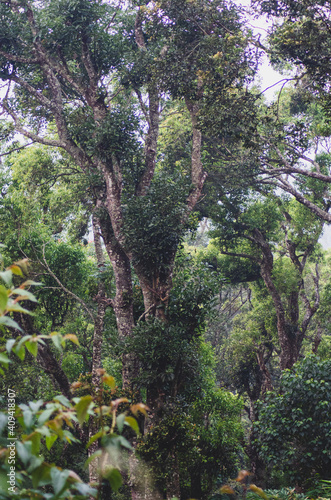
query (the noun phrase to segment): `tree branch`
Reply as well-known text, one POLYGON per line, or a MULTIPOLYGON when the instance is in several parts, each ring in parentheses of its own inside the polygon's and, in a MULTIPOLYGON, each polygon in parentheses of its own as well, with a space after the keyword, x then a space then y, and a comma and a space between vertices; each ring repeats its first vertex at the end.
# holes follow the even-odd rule
POLYGON ((5 101, 3 101, 2 104, 3 107, 9 115, 13 118, 15 125, 16 131, 35 142, 46 145, 51 146, 63 148, 65 147, 65 143, 61 141, 45 138, 47 137, 42 137, 27 130, 22 126, 19 118, 14 111, 10 109, 5 101))
POLYGON ((237 257, 243 258, 247 258, 253 261, 258 263, 261 262, 257 258, 253 256, 248 254, 242 253, 229 252, 221 249, 220 251, 221 253, 222 254, 237 257))
POLYGON ((64 286, 58 278, 53 272, 50 268, 47 262, 45 255, 45 243, 43 246, 43 259, 42 263, 40 260, 41 265, 45 268, 46 268, 48 272, 59 285, 62 289, 64 291, 69 295, 79 302, 81 304, 88 314, 94 325, 95 320, 94 316, 83 300, 64 286))
POLYGON ((38 59, 33 59, 31 58, 14 55, 1 50, 0 49, 0 54, 8 60, 16 62, 18 62, 26 64, 34 64, 38 63, 38 59))

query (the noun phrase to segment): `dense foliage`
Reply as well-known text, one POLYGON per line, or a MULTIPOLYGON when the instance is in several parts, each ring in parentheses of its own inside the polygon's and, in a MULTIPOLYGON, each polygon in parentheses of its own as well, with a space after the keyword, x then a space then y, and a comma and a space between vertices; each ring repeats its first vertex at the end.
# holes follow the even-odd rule
POLYGON ((323 479, 329 479, 331 471, 331 444, 330 411, 331 399, 330 395, 331 379, 331 360, 322 361, 315 357, 309 356, 294 367, 293 371, 284 372, 281 379, 280 391, 274 392, 269 392, 258 408, 258 419, 254 428, 256 433, 261 454, 274 469, 281 470, 292 481, 296 481, 301 484, 312 479, 314 474, 323 479))
POLYGON ((319 244, 326 224, 330 222, 331 145, 330 102, 330 1, 253 0, 254 14, 267 14, 270 22, 266 39, 255 35, 244 8, 226 0, 168 0, 154 1, 77 0, 0 0, 0 108, 0 203, 1 247, 0 292, 1 434, 0 498, 149 500, 241 498, 283 500, 330 497, 330 253, 319 244), (267 103, 254 81, 263 51, 277 70, 291 72, 274 102, 267 103))

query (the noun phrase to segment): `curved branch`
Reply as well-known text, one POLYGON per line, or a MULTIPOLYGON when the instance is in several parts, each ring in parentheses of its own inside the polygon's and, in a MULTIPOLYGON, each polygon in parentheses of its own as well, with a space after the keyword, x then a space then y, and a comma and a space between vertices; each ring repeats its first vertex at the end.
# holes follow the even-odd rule
POLYGON ((48 272, 59 285, 62 289, 64 291, 69 295, 71 296, 81 304, 86 311, 90 317, 94 325, 95 319, 91 311, 87 306, 83 300, 75 294, 66 288, 50 268, 47 262, 45 255, 45 243, 43 246, 43 262, 40 261, 41 265, 45 268, 46 268, 48 272))
POLYGON ((6 112, 13 118, 17 132, 21 133, 25 137, 29 138, 34 142, 50 146, 65 148, 65 143, 61 141, 45 138, 47 137, 42 137, 27 130, 22 126, 19 118, 14 111, 10 109, 5 101, 3 100, 2 105, 6 112))
POLYGON ((330 207, 328 205, 327 210, 323 210, 314 203, 308 199, 298 191, 288 182, 284 178, 279 178, 279 182, 273 184, 287 192, 296 198, 296 200, 305 206, 321 219, 328 222, 331 222, 331 214, 327 213, 330 207))
POLYGON ((15 74, 14 73, 10 75, 9 75, 8 79, 14 82, 23 87, 42 104, 42 105, 54 110, 55 106, 53 105, 51 100, 46 98, 41 92, 41 91, 36 90, 36 89, 21 78, 15 74))

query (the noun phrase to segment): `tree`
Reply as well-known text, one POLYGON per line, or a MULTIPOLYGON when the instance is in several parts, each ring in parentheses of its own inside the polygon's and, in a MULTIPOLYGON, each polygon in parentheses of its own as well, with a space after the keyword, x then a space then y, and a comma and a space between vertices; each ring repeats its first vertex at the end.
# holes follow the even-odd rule
POLYGON ((235 203, 227 196, 223 197, 219 210, 218 230, 213 233, 218 237, 221 253, 231 256, 248 259, 259 265, 261 277, 270 296, 276 313, 278 338, 280 347, 280 363, 281 369, 290 368, 298 360, 303 340, 310 322, 317 310, 320 302, 319 293, 319 282, 318 265, 313 280, 315 288, 308 299, 304 275, 304 270, 308 259, 313 253, 322 229, 321 224, 315 220, 310 212, 294 203, 284 201, 270 193, 266 198, 254 195, 252 200, 245 203, 235 203))
MULTIPOLYGON (((14 129, 30 140, 64 149, 73 159, 79 169, 90 181, 92 197, 108 254, 114 269, 117 293, 113 304, 121 337, 125 338, 133 328, 132 293, 130 261, 134 266, 143 290, 146 311, 161 314, 171 288, 171 274, 178 241, 157 250, 165 260, 161 263, 149 262, 149 255, 141 255, 128 238, 133 228, 126 216, 140 206, 148 206, 153 183, 163 185, 162 173, 156 175, 157 141, 161 108, 166 102, 165 93, 184 98, 191 118, 193 135, 191 163, 183 179, 183 187, 178 206, 176 234, 181 234, 189 214, 199 198, 205 177, 200 159, 201 135, 196 125, 199 102, 204 92, 204 84, 199 75, 204 58, 221 50, 228 54, 226 69, 211 61, 219 91, 223 92, 240 79, 244 80, 248 63, 245 51, 246 41, 231 40, 229 32, 240 33, 240 23, 235 10, 222 4, 164 2, 161 6, 128 7, 125 12, 113 5, 100 2, 66 2, 24 3, 3 1, 1 5, 2 20, 11 29, 2 33, 2 79, 8 83, 8 93, 2 102, 3 109, 12 120, 14 129), (40 126, 53 116, 58 138, 40 126), (145 143, 144 150, 137 138, 137 131, 145 143), (128 98, 131 92, 136 93, 136 99, 128 98), (224 70, 227 78, 220 78, 224 70)), ((130 384, 130 362, 128 357, 124 362, 124 384, 130 384)), ((169 197, 172 190, 168 185, 169 197)), ((170 229, 163 227, 165 233, 170 229)))
MULTIPOLYGON (((253 4, 259 12, 266 13, 271 19, 275 19, 269 34, 267 47, 259 45, 268 53, 271 63, 280 69, 294 68, 295 75, 286 81, 295 81, 295 91, 292 91, 292 106, 301 122, 301 129, 312 109, 319 118, 317 127, 309 126, 304 133, 310 139, 308 148, 288 137, 287 132, 273 137, 263 135, 266 151, 261 162, 262 171, 265 182, 271 182, 290 194, 324 220, 330 223, 329 204, 329 187, 331 180, 329 158, 330 114, 330 95, 329 91, 330 77, 330 29, 329 2, 315 2, 305 1, 298 3, 291 0, 280 1, 254 0, 253 4), (306 179, 310 185, 310 191, 303 191, 299 188, 306 179), (317 198, 313 199, 315 190, 320 192, 320 196, 324 201, 319 203, 317 198), (321 151, 325 153, 318 158, 315 153, 321 151), (310 134, 315 127, 315 140, 310 134)), ((300 127, 296 127, 296 137, 300 135, 300 127)), ((277 121, 280 116, 277 111, 277 121)))
MULTIPOLYGON (((232 89, 242 87, 253 63, 236 9, 221 1, 214 2, 198 1, 193 2, 169 1, 120 5, 110 2, 79 0, 48 2, 2 1, 0 7, 1 21, 6 27, 1 36, 1 78, 7 85, 7 92, 2 102, 2 109, 11 120, 11 127, 28 140, 63 150, 70 156, 83 177, 88 181, 94 221, 100 229, 107 253, 113 267, 116 289, 112 303, 121 342, 130 337, 135 325, 133 305, 132 268, 138 277, 144 300, 144 318, 155 317, 164 322, 172 284, 172 276, 176 252, 192 211, 200 197, 206 176, 201 161, 201 133, 198 126, 198 113, 204 97, 213 93, 228 100, 232 89), (180 168, 169 167, 158 156, 158 136, 161 117, 173 99, 183 100, 190 118, 191 138, 190 152, 180 168), (211 62, 209 72, 204 71, 206 58, 211 62)), ((137 363, 132 351, 123 355, 123 385, 131 388, 137 371, 137 363)), ((147 399, 153 415, 158 404, 156 387, 149 387, 147 399)))
POLYGON ((329 15, 330 1, 318 1, 313 3, 307 0, 298 3, 292 0, 279 1, 257 0, 252 3, 259 7, 261 11, 271 17, 282 18, 282 23, 275 23, 272 29, 270 38, 271 56, 271 62, 281 64, 288 61, 295 65, 299 75, 309 74, 311 87, 320 92, 327 91, 327 84, 330 79, 331 72, 330 59, 330 19, 329 15))
MULTIPOLYGON (((28 305, 33 311, 33 316, 21 316, 20 321, 27 335, 47 334, 51 331, 67 331, 70 335, 74 330, 80 341, 80 346, 69 352, 62 355, 62 359, 53 351, 49 341, 39 346, 38 355, 36 360, 40 367, 50 378, 53 383, 55 391, 59 389, 65 397, 70 398, 72 394, 71 383, 86 372, 92 372, 93 392, 100 391, 100 373, 105 314, 111 300, 106 298, 105 287, 111 276, 105 265, 98 226, 92 216, 96 263, 87 260, 86 251, 81 243, 77 243, 85 233, 91 213, 90 202, 83 209, 81 202, 86 199, 86 186, 73 166, 53 150, 47 151, 45 147, 39 146, 8 155, 4 163, 6 175, 3 181, 3 201, 0 211, 3 229, 2 240, 6 245, 5 256, 28 256, 31 261, 29 268, 29 275, 42 282, 42 287, 37 290, 38 304, 28 305), (68 366, 70 355, 75 362, 76 370, 68 366), (80 315, 80 320, 73 325, 73 318, 80 315), (85 334, 89 327, 93 330, 89 335, 85 334), (95 285, 90 284, 94 275, 95 285)), ((89 434, 93 435, 96 431, 91 420, 91 428, 85 432, 80 431, 80 438, 87 443, 89 434)), ((93 461, 90 465, 90 480, 97 480, 93 461)), ((26 367, 16 363, 14 373, 26 372, 26 367)), ((33 363, 29 369, 37 373, 36 380, 40 377, 40 371, 33 363)), ((37 391, 42 399, 46 397, 41 388, 35 386, 32 391, 37 391)), ((3 381, 4 388, 9 385, 15 387, 6 375, 3 381)), ((92 455, 98 445, 95 441, 89 451, 92 455)))

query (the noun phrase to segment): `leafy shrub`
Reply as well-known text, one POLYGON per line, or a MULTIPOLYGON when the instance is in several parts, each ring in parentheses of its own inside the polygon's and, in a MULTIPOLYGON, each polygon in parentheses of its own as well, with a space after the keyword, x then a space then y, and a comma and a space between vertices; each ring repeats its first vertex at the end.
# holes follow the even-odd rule
POLYGON ((282 377, 280 392, 269 392, 264 402, 260 402, 258 407, 259 419, 254 426, 254 431, 256 438, 256 445, 265 461, 270 465, 284 471, 291 482, 297 481, 301 484, 305 483, 316 474, 325 479, 329 479, 331 475, 331 423, 330 419, 331 405, 331 360, 321 361, 317 356, 310 356, 293 366, 293 371, 285 371, 282 377))
MULTIPOLYGON (((102 480, 106 478, 114 491, 118 490, 122 484, 123 450, 131 449, 131 445, 122 434, 126 424, 139 434, 138 424, 135 418, 125 412, 118 411, 122 403, 130 403, 126 398, 118 398, 102 405, 102 397, 94 398, 89 394, 70 400, 63 395, 56 395, 52 401, 45 403, 41 400, 19 405, 19 397, 9 387, 7 401, 1 401, 0 422, 0 498, 5 499, 16 498, 25 500, 29 498, 38 499, 56 500, 60 499, 81 500, 98 497, 102 480), (69 445, 81 443, 76 434, 86 436, 87 424, 92 431, 86 449, 100 440, 100 446, 90 456, 86 462, 86 466, 95 461, 99 481, 92 485, 85 483, 75 472, 45 461, 43 455, 52 448, 56 441, 69 445)), ((21 332, 20 325, 9 316, 13 311, 30 315, 30 311, 21 306, 20 302, 25 300, 36 301, 35 296, 27 289, 32 285, 38 285, 28 279, 15 289, 13 282, 13 275, 23 276, 22 269, 26 273, 27 260, 15 263, 6 269, 0 271, 0 277, 5 284, 0 284, 0 329, 4 330, 10 326, 21 332)), ((12 362, 11 356, 16 355, 22 362, 28 352, 36 359, 39 345, 51 340, 57 349, 62 350, 67 339, 78 344, 78 338, 72 334, 62 335, 54 332, 49 335, 26 335, 8 339, 0 355, 0 373, 4 373, 12 362)), ((101 381, 113 390, 115 386, 115 379, 107 374, 104 370, 100 370, 101 381)), ((146 414, 145 406, 139 403, 130 407, 131 413, 137 416, 139 412, 146 414)), ((81 383, 75 383, 74 387, 79 387, 81 383)))

